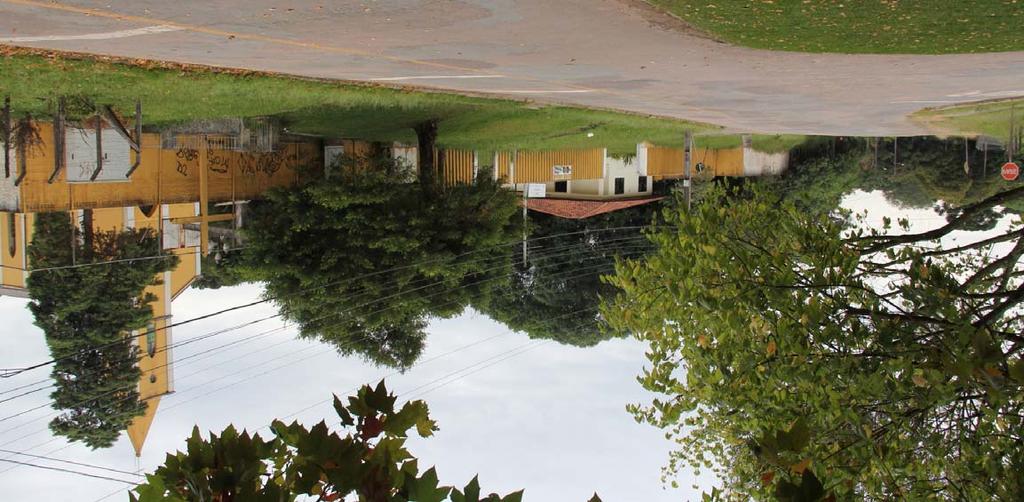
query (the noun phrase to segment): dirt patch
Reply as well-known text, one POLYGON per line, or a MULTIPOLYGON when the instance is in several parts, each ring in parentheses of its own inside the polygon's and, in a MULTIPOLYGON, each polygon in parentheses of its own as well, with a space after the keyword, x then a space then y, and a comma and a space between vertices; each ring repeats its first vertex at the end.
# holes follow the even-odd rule
POLYGON ((660 29, 684 34, 723 44, 727 44, 726 43, 695 27, 686 21, 672 13, 666 11, 653 5, 647 0, 615 0, 619 3, 638 14, 653 27, 660 29))

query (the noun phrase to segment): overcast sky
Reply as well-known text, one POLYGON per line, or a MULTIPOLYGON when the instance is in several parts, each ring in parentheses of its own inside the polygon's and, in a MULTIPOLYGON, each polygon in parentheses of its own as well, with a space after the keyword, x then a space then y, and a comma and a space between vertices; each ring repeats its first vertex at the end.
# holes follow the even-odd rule
MULTIPOLYGON (((659 473, 672 446, 657 429, 633 422, 624 405, 651 399, 635 380, 644 362, 642 345, 633 340, 613 340, 588 350, 531 340, 473 311, 455 319, 432 322, 422 364, 401 375, 388 376, 387 383, 404 400, 423 397, 441 429, 433 438, 411 441, 410 450, 421 459, 421 466, 436 465, 443 483, 463 485, 478 472, 484 489, 504 493, 524 487, 529 501, 586 501, 595 490, 607 500, 690 500, 686 490, 663 490, 659 473)), ((358 385, 376 382, 393 371, 374 368, 357 358, 340 356, 322 344, 294 340, 294 331, 290 329, 221 351, 212 357, 192 359, 175 366, 175 394, 162 400, 138 466, 149 471, 162 462, 165 452, 183 448, 183 441, 197 422, 202 429, 219 431, 229 423, 252 430, 321 402, 295 418, 310 425, 322 419, 334 420, 330 394, 349 395, 358 385)), ((0 432, 25 423, 30 425, 0 434, 0 444, 27 434, 34 435, 0 447, 133 471, 137 469, 134 453, 126 435, 113 448, 93 452, 52 437, 45 427, 53 410, 46 409, 0 424, 0 432)), ((24 467, 0 473, 0 484, 6 500, 60 500, 74 492, 76 500, 90 501, 116 491, 119 483, 24 467)), ((23 300, 0 297, 0 315, 5 320, 0 345, 4 368, 49 359, 42 332, 34 326, 23 300)), ((174 318, 179 321, 219 308, 255 300, 262 290, 254 284, 212 291, 188 290, 174 302, 174 318)), ((216 317, 201 324, 176 328, 172 336, 179 341, 275 312, 269 304, 216 317)), ((177 358, 282 326, 275 320, 174 350, 177 358)), ((47 402, 46 392, 0 404, 3 416, 47 402)), ((1 390, 48 377, 48 368, 3 383, 1 390)), ((100 471, 88 472, 125 478, 129 476, 100 471)), ((23 461, 59 465, 37 459, 15 458, 23 461)), ((107 500, 128 499, 120 493, 107 500)))
MULTIPOLYGON (((595 490, 607 501, 650 501, 691 500, 702 490, 689 488, 694 482, 706 490, 714 480, 689 473, 678 479, 681 489, 664 489, 659 477, 672 445, 657 428, 635 423, 624 405, 651 400, 635 380, 645 362, 643 346, 634 340, 614 340, 584 349, 531 340, 471 310, 458 318, 432 322, 422 363, 403 375, 388 376, 387 385, 405 399, 424 397, 441 429, 434 438, 410 441, 411 451, 421 459, 421 466, 436 465, 443 483, 461 485, 479 473, 483 489, 504 493, 525 487, 527 501, 585 501, 595 490)), ((0 447, 126 470, 151 470, 162 462, 165 452, 180 449, 194 424, 217 432, 230 423, 253 430, 266 426, 274 417, 294 417, 307 424, 333 417, 330 394, 349 395, 362 383, 375 383, 392 371, 375 368, 356 358, 338 356, 331 348, 315 343, 294 340, 294 330, 287 329, 175 366, 175 394, 163 399, 138 465, 126 435, 111 449, 94 451, 53 438, 45 427, 53 410, 46 409, 0 423, 0 447)), ((0 466, 0 490, 5 500, 75 500, 90 501, 112 493, 110 500, 127 500, 118 483, 25 467, 0 466)), ((15 367, 49 359, 42 332, 33 325, 25 300, 0 297, 0 367, 15 367)), ((260 297, 259 285, 245 285, 213 291, 188 290, 173 303, 176 322, 260 297)), ((932 210, 897 210, 878 193, 855 192, 846 198, 843 205, 854 210, 871 209, 871 221, 878 222, 883 215, 909 218, 915 232, 941 225, 944 220, 932 210)), ((174 329, 174 340, 180 341, 273 313, 272 305, 262 305, 174 329)), ((282 326, 280 321, 270 321, 174 350, 176 359, 282 326)), ((44 392, 0 404, 2 417, 48 402, 44 392)), ((0 391, 48 377, 48 368, 0 382, 0 391)), ((0 453, 0 457, 57 466, 61 464, 0 453)), ((131 476, 99 471, 88 471, 127 479, 131 476)))

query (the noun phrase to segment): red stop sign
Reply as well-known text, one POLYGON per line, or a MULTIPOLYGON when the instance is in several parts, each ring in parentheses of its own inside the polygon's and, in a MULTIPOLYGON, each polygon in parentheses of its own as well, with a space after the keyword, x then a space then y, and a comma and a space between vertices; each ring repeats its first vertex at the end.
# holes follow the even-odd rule
POLYGON ((1013 181, 1017 179, 1019 175, 1019 167, 1016 163, 1012 162, 1008 162, 1002 166, 1001 173, 1002 178, 1008 181, 1013 181))

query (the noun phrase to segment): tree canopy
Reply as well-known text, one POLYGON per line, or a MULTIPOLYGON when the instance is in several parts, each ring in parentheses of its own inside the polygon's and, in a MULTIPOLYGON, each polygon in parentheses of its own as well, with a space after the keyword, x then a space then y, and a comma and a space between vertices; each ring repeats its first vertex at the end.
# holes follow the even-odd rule
POLYGON ((600 279, 602 275, 612 272, 617 257, 641 255, 651 248, 640 228, 650 223, 654 212, 653 205, 635 208, 581 220, 564 219, 544 214, 531 213, 529 223, 528 263, 523 266, 520 246, 507 248, 516 267, 508 280, 489 295, 474 300, 474 307, 512 329, 526 332, 531 338, 556 340, 560 343, 583 347, 592 346, 613 336, 606 328, 599 312, 601 298, 614 296, 618 289, 600 279))
POLYGON ((515 195, 484 175, 469 184, 441 187, 412 182, 414 175, 400 162, 384 157, 360 158, 344 157, 326 178, 296 189, 273 190, 251 205, 244 261, 248 277, 265 282, 267 296, 274 299, 287 319, 297 322, 303 335, 334 343, 342 353, 357 353, 378 364, 402 368, 412 365, 423 348, 427 318, 457 315, 474 298, 485 296, 491 289, 490 282, 508 274, 510 264, 500 246, 515 238, 517 226, 515 195))
POLYGON ((102 262, 154 255, 158 245, 155 233, 146 229, 129 229, 121 231, 94 231, 87 217, 82 238, 72 237, 73 228, 68 213, 42 213, 37 215, 33 239, 28 248, 29 263, 32 269, 68 266, 73 263, 96 265, 35 272, 29 275, 27 285, 31 300, 29 306, 36 323, 43 331, 55 362, 52 374, 57 389, 51 394, 54 407, 62 412, 49 424, 55 433, 95 448, 111 446, 136 416, 144 413, 146 404, 139 400, 137 385, 140 373, 136 366, 138 353, 130 331, 144 328, 152 318, 153 295, 143 293, 146 287, 157 282, 159 274, 177 265, 177 258, 169 255, 167 259, 111 263, 102 262))
POLYGON ((666 210, 666 225, 649 235, 659 250, 647 258, 620 263, 612 282, 624 292, 603 310, 611 325, 649 343, 649 365, 639 379, 646 388, 663 396, 649 404, 630 407, 637 418, 662 428, 680 444, 667 469, 670 474, 685 466, 718 470, 730 496, 808 501, 827 498, 1017 500, 1024 495, 1024 438, 1020 435, 1024 406, 1024 338, 1021 334, 1024 294, 1024 227, 1018 217, 1004 230, 959 235, 961 240, 951 245, 950 237, 977 221, 978 216, 1021 200, 1024 190, 1018 186, 956 209, 946 224, 927 232, 911 232, 906 221, 874 231, 816 211, 805 211, 789 200, 757 190, 749 199, 720 192, 688 213, 666 210))

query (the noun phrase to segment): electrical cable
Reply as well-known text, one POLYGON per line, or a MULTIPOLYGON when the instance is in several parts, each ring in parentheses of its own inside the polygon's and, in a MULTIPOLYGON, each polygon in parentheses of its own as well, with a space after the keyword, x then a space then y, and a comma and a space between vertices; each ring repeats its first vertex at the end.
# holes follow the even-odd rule
MULTIPOLYGON (((459 254, 449 258, 437 258, 414 264, 405 265, 365 274, 352 278, 345 279, 318 286, 283 296, 285 297, 302 294, 336 285, 346 281, 355 281, 387 273, 419 266, 443 260, 457 259, 466 256, 508 246, 520 245, 524 242, 534 242, 574 235, 624 230, 642 230, 650 226, 623 226, 597 229, 590 229, 546 236, 530 239, 513 241, 459 254)), ((279 297, 269 297, 264 299, 206 314, 158 328, 154 331, 156 332, 206 319, 229 312, 242 309, 280 299, 279 297)), ((1 370, 0 378, 9 378, 25 372, 44 367, 64 359, 72 358, 76 354, 71 354, 39 363, 32 364, 22 368, 1 370)), ((115 345, 122 342, 117 341, 95 347, 79 350, 80 353, 115 345)), ((135 336, 138 337, 145 336, 148 332, 135 336)))

